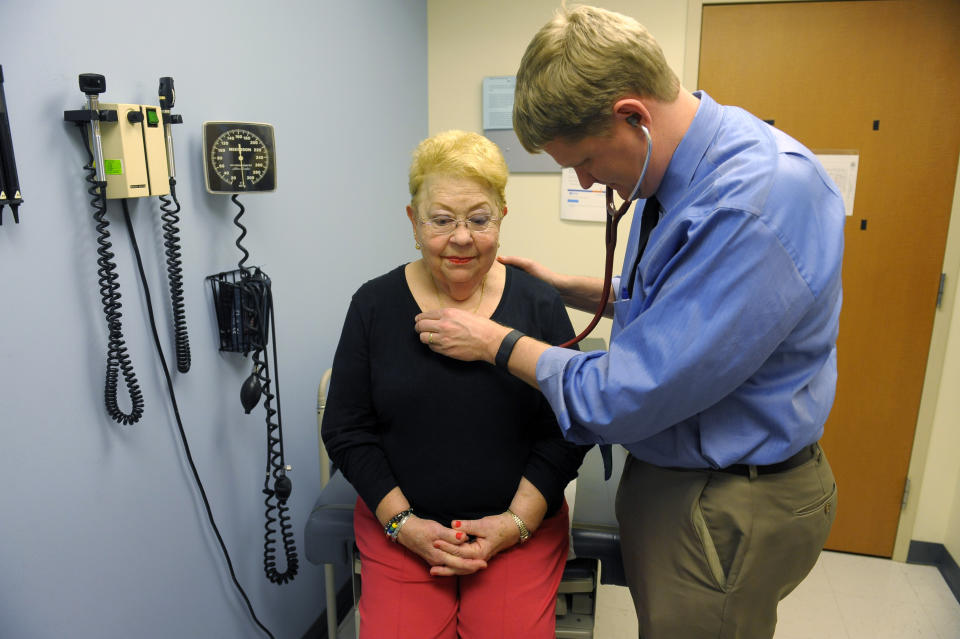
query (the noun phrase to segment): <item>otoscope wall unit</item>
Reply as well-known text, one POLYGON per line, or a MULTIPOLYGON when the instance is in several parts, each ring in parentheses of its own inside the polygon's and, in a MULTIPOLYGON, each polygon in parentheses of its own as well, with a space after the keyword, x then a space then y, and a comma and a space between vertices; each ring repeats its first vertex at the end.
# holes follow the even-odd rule
MULTIPOLYGON (((86 109, 64 111, 64 120, 78 126, 89 161, 84 167, 97 234, 97 257, 100 295, 107 326, 107 363, 104 395, 107 412, 112 419, 124 425, 136 424, 143 416, 144 400, 123 335, 121 294, 107 211, 108 199, 121 200, 126 225, 139 263, 140 256, 129 214, 128 199, 157 195, 161 202, 167 268, 176 337, 177 369, 184 374, 190 369, 190 355, 183 301, 182 268, 178 221, 180 206, 176 196, 172 138, 169 125, 183 120, 169 112, 174 102, 173 80, 169 77, 160 78, 158 95, 163 107, 115 103, 101 103, 98 96, 107 90, 104 75, 85 73, 78 76, 79 87, 87 99, 86 109), (129 397, 129 410, 125 411, 118 401, 118 388, 121 377, 129 397)), ((149 297, 142 269, 141 274, 149 307, 149 297)))
POLYGON ((166 151, 159 107, 134 104, 115 104, 101 103, 101 110, 116 111, 117 120, 102 127, 102 140, 108 199, 115 199, 165 195, 169 193, 169 187, 166 163, 166 151))
MULTIPOLYGON (((102 103, 95 100, 85 110, 65 112, 65 119, 76 122, 95 121, 99 129, 99 137, 95 133, 89 140, 92 153, 102 161, 103 178, 107 183, 106 199, 122 199, 166 195, 170 194, 168 156, 169 152, 165 137, 171 123, 180 123, 183 119, 169 113, 169 106, 116 103, 102 103)), ((81 77, 81 89, 88 95, 106 89, 96 85, 103 78, 94 74, 83 74, 86 78, 81 77), (91 86, 84 86, 85 81, 91 86)))

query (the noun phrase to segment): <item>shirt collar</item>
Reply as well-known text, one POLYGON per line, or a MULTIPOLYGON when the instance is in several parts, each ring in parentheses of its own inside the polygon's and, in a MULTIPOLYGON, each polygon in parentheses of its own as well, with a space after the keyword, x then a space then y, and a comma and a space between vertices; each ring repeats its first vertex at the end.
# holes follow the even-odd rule
POLYGON ((690 184, 699 165, 718 129, 722 118, 722 108, 705 91, 697 91, 692 94, 700 99, 700 103, 694 118, 672 157, 656 193, 657 197, 664 211, 670 211, 679 203, 690 184))

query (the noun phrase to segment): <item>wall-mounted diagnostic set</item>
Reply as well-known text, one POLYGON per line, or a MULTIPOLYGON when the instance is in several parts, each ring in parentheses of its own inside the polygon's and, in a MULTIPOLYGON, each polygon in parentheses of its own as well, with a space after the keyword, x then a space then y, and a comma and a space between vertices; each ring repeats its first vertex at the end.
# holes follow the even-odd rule
POLYGON ((10 122, 3 85, 4 80, 2 66, 0 66, 0 225, 2 225, 3 211, 4 206, 9 206, 13 214, 14 222, 19 224, 19 207, 23 202, 14 154, 10 122))
POLYGON ((249 414, 262 398, 267 428, 267 455, 264 487, 266 514, 264 556, 264 567, 267 579, 279 585, 293 580, 298 570, 298 561, 287 502, 293 486, 287 474, 291 469, 284 460, 276 339, 271 280, 261 268, 245 265, 250 254, 241 243, 247 232, 240 220, 246 210, 237 197, 244 193, 272 191, 276 189, 276 159, 274 129, 270 124, 220 121, 203 123, 203 145, 206 187, 211 194, 231 194, 231 199, 239 210, 233 221, 240 231, 236 244, 242 255, 237 269, 209 276, 220 335, 220 350, 251 355, 252 371, 240 389, 240 399, 245 412, 249 414), (278 520, 284 549, 286 568, 282 571, 277 568, 276 527, 278 520), (270 371, 270 358, 266 355, 272 342, 273 378, 270 371))
POLYGON ((132 235, 127 198, 161 196, 168 275, 175 327, 178 371, 188 372, 190 360, 183 301, 181 256, 177 214, 180 209, 176 196, 171 125, 183 121, 169 112, 174 102, 173 79, 168 77, 160 78, 159 99, 162 106, 99 102, 99 96, 107 89, 104 76, 97 74, 80 74, 79 88, 87 97, 86 109, 64 111, 64 119, 79 126, 89 160, 85 167, 98 235, 98 270, 100 293, 108 330, 105 402, 108 414, 117 422, 128 425, 138 422, 143 415, 144 401, 122 333, 122 306, 107 214, 107 199, 120 199, 129 231, 132 235), (118 382, 122 375, 132 406, 125 412, 118 403, 118 382))
MULTIPOLYGON (((147 281, 128 206, 128 198, 160 197, 167 268, 173 311, 178 371, 186 373, 191 365, 184 312, 179 221, 180 204, 176 196, 176 185, 172 125, 182 123, 182 117, 170 113, 176 99, 172 77, 160 78, 157 105, 99 102, 99 96, 107 89, 102 74, 80 74, 79 87, 87 97, 86 108, 64 112, 64 119, 79 126, 89 161, 85 166, 98 237, 98 270, 100 293, 108 330, 105 402, 109 416, 121 424, 134 424, 143 416, 144 402, 122 335, 120 292, 107 215, 107 201, 120 199, 127 229, 136 258, 156 350, 162 366, 184 452, 233 581, 257 626, 272 638, 270 631, 260 622, 238 580, 189 449, 171 377, 156 326, 147 281), (131 406, 127 413, 119 407, 117 386, 121 376, 126 384, 131 406)), ((243 273, 239 285, 242 316, 250 322, 256 336, 248 343, 254 354, 254 375, 243 388, 255 388, 257 397, 264 394, 268 428, 268 478, 273 467, 274 483, 267 487, 267 529, 264 560, 269 579, 282 584, 295 576, 298 564, 285 503, 291 488, 283 467, 282 439, 279 435, 279 397, 274 411, 267 362, 263 355, 267 342, 266 331, 272 306, 268 278, 258 269, 242 269, 243 273), (287 572, 278 574, 273 546, 273 512, 278 510, 287 554, 287 572)), ((267 185, 269 176, 275 176, 275 166, 266 159, 272 155, 272 133, 269 145, 254 146, 249 138, 234 139, 230 133, 219 143, 218 168, 226 179, 236 176, 238 188, 256 184, 267 185)))

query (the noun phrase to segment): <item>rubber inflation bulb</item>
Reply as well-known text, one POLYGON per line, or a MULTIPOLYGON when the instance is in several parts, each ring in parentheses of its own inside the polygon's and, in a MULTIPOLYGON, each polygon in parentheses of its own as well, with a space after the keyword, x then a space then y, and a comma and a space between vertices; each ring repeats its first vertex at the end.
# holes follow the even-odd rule
POLYGON ((262 393, 262 389, 258 378, 254 372, 245 381, 242 386, 240 396, 245 413, 248 415, 257 404, 262 393))
POLYGON ((275 493, 280 501, 285 502, 292 492, 292 482, 286 475, 282 475, 276 479, 274 488, 275 493))

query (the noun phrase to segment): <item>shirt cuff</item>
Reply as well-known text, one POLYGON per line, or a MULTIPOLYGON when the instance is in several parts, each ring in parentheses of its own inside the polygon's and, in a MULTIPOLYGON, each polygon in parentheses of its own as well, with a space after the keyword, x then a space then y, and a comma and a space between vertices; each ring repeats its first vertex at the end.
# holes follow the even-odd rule
POLYGON ((540 390, 547 399, 556 416, 558 424, 566 440, 578 444, 591 444, 596 442, 595 436, 591 437, 591 433, 582 428, 575 426, 571 420, 568 412, 564 395, 564 372, 571 359, 580 356, 588 357, 589 355, 578 351, 557 347, 551 347, 542 353, 537 362, 536 375, 540 390))

